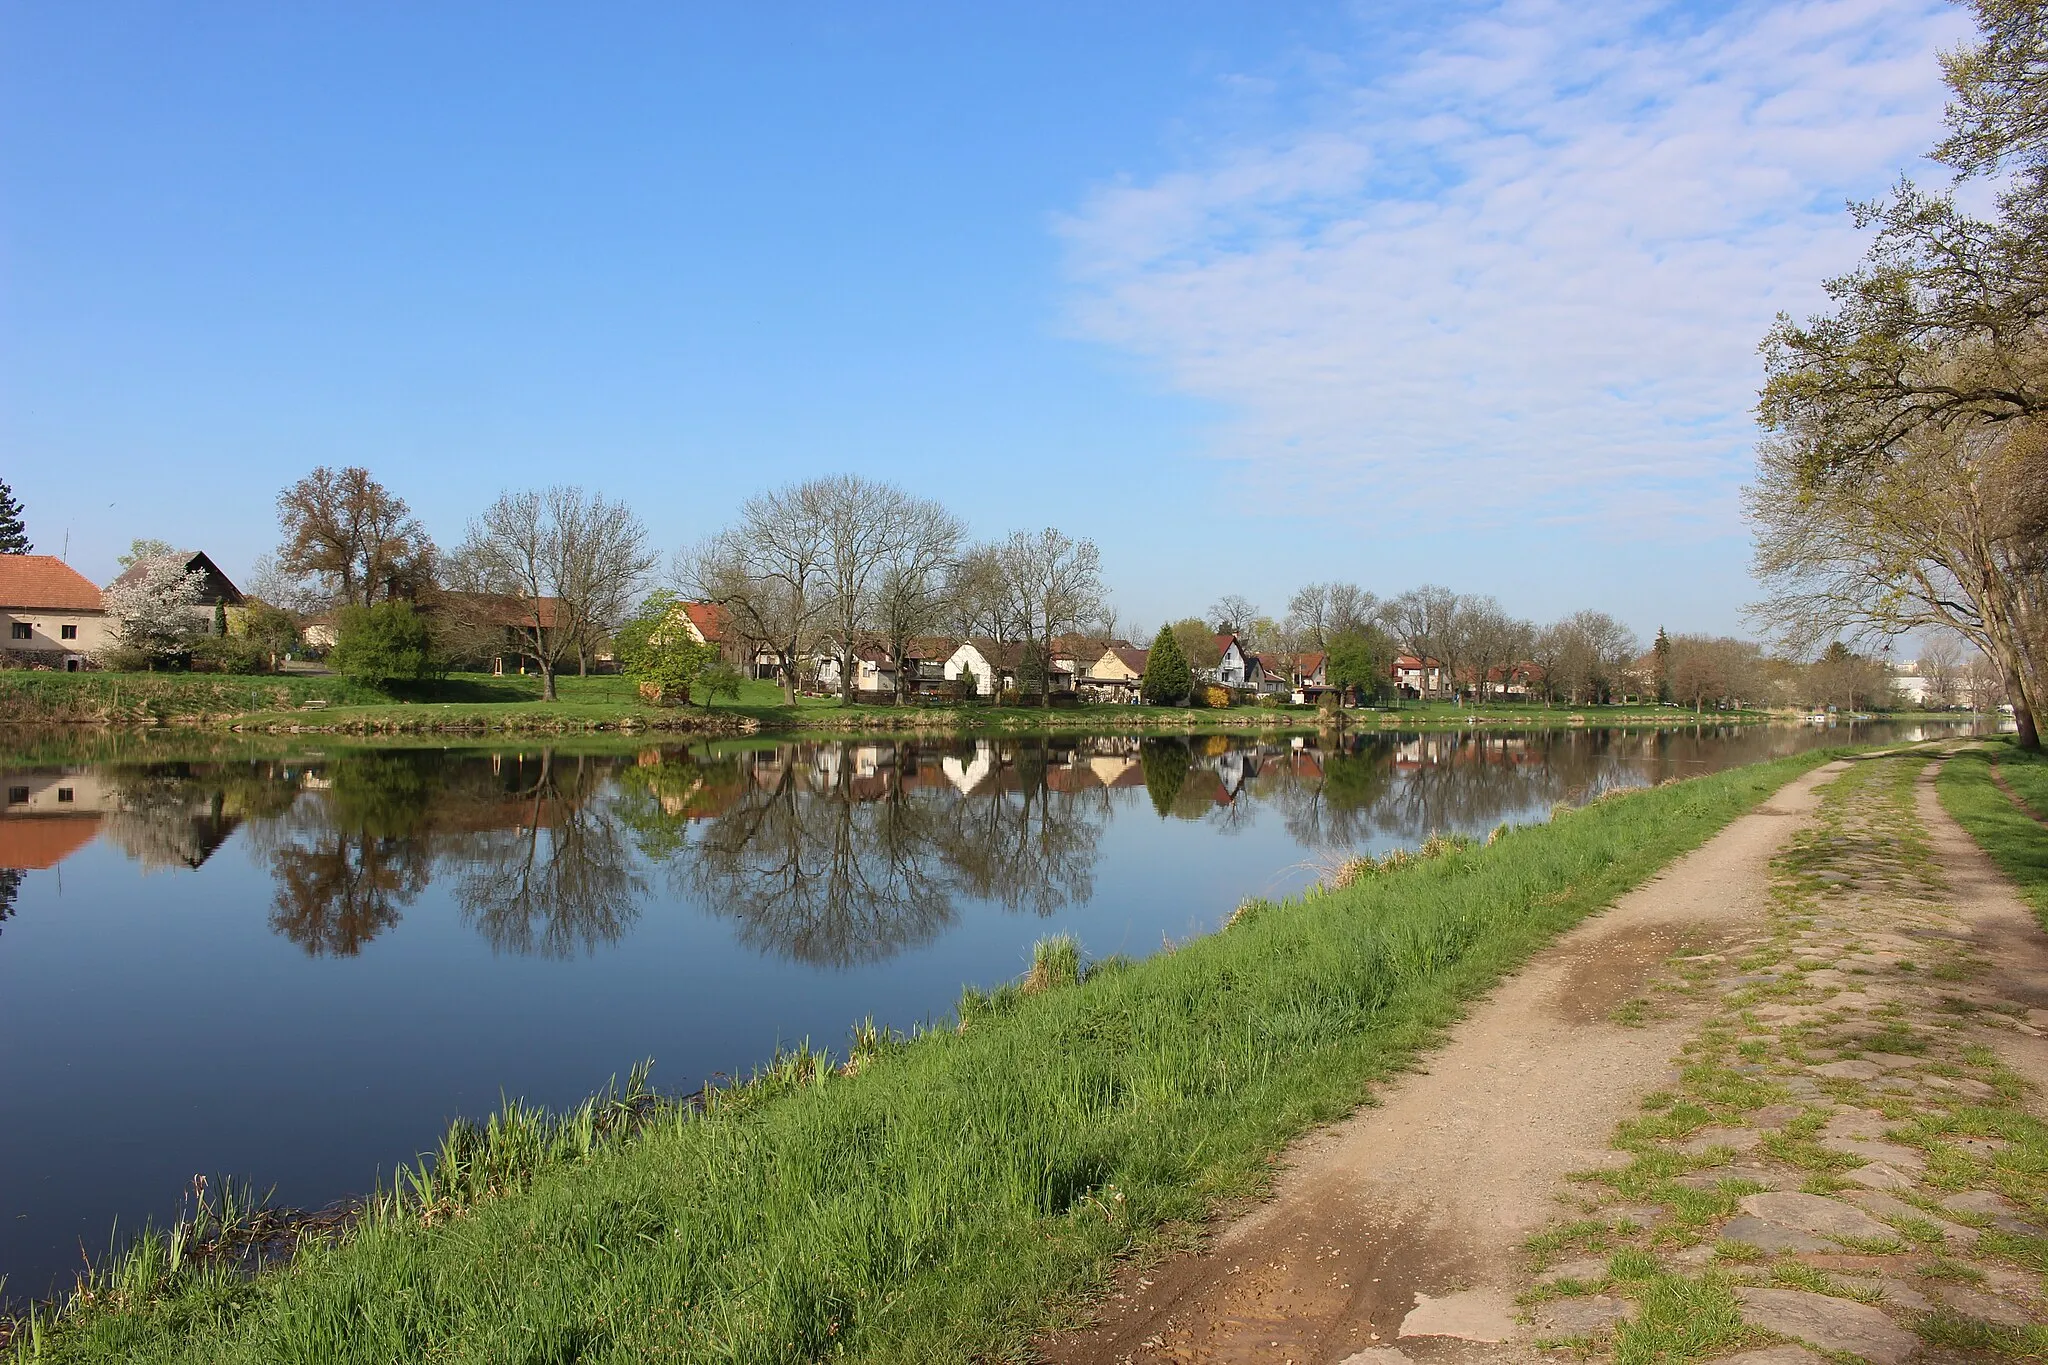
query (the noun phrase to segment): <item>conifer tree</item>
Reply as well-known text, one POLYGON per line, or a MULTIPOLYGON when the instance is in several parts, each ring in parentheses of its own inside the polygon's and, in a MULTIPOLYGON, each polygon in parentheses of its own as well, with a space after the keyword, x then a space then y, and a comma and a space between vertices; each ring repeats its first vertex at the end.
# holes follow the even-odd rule
POLYGON ((6 483, 0 480, 0 554, 29 554, 34 548, 27 538, 22 507, 6 483))
POLYGON ((1170 626, 1162 626, 1152 644, 1140 683, 1140 696, 1145 703, 1156 705, 1179 705, 1186 701, 1193 687, 1193 676, 1186 658, 1170 626))
POLYGON ((1658 702, 1667 702, 1671 701, 1670 668, 1672 646, 1665 629, 1660 625, 1653 648, 1656 665, 1658 702))

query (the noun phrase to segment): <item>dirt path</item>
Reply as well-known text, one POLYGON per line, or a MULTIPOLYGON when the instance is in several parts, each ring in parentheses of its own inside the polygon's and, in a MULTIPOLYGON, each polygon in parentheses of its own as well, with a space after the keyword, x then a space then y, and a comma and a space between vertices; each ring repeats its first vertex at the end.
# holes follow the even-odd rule
POLYGON ((1567 1175, 1630 1159, 1611 1145, 1613 1131, 1644 1095, 1676 1080, 1673 1057, 1716 1002, 1680 978, 1648 991, 1673 956, 1689 959, 1694 976, 1725 975, 1727 955, 1763 932, 1771 902, 1771 859, 1817 809, 1816 789, 1846 767, 1838 762, 1805 777, 1542 954, 1474 1009, 1423 1071, 1387 1089, 1377 1105, 1295 1147, 1273 1199, 1218 1233, 1208 1249, 1129 1276, 1094 1327, 1041 1343, 1047 1360, 1067 1365, 1137 1362, 1339 1362, 1397 1341, 1416 1360, 1532 1354, 1515 1300, 1530 1280, 1524 1242, 1556 1222, 1567 1175))

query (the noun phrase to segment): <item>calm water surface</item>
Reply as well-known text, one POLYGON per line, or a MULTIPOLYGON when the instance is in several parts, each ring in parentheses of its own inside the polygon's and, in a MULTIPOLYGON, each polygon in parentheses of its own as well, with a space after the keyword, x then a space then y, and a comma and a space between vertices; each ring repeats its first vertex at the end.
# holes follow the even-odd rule
POLYGON ((283 760, 0 769, 0 908, 0 1266, 9 1293, 41 1293, 122 1228, 172 1216, 195 1172, 245 1175, 289 1205, 318 1206, 359 1191, 433 1143, 451 1117, 491 1110, 504 1095, 567 1106, 644 1057, 668 1089, 746 1071, 803 1038, 839 1051, 857 1018, 901 1028, 948 1013, 965 983, 988 985, 1022 972, 1035 938, 1067 930, 1095 957, 1213 930, 1242 898, 1295 892, 1344 856, 1544 818, 1553 804, 1830 743, 1929 736, 1935 727, 1850 726, 1369 736, 1346 743, 1108 737, 1046 741, 778 744, 573 755, 543 749, 313 752, 283 760))

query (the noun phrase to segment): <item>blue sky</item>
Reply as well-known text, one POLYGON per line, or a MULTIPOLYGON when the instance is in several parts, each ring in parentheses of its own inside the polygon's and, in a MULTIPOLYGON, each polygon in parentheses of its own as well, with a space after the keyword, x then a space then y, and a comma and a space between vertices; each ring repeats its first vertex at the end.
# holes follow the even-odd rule
POLYGON ((1753 588, 1734 494, 1747 472, 1759 334, 1777 309, 1805 312, 1861 248, 1841 205, 1881 189, 1934 139, 1942 98, 1933 54, 1967 35, 1963 14, 1940 0, 1805 0, 1749 5, 1503 3, 1424 6, 1122 1, 1116 5, 44 5, 0 2, 0 473, 26 502, 35 541, 101 580, 136 535, 204 546, 234 574, 273 544, 275 492, 316 464, 366 464, 448 544, 499 489, 570 481, 631 499, 665 548, 713 531, 749 491, 840 469, 888 478, 954 506, 982 536, 1051 523, 1098 541, 1124 622, 1149 626, 1235 591, 1276 610, 1302 581, 1347 577, 1384 594, 1438 580, 1540 619, 1594 605, 1637 626, 1736 631, 1753 588))

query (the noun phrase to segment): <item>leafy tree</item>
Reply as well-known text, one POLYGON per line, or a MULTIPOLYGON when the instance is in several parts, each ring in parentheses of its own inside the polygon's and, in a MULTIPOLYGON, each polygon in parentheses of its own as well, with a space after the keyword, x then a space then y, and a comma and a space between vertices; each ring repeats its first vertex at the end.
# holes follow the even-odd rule
POLYGON ((1329 683, 1346 695, 1360 699, 1376 698, 1387 688, 1397 650, 1393 638, 1377 626, 1359 625, 1347 630, 1329 640, 1326 674, 1329 683))
POLYGON ((708 699, 737 700, 741 694, 744 676, 738 668, 722 660, 715 659, 699 674, 698 682, 703 688, 708 699))
POLYGON ((695 639, 680 624, 681 597, 664 588, 649 595, 638 611, 615 632, 614 647, 627 675, 643 685, 658 689, 660 700, 690 705, 692 688, 716 660, 716 649, 695 639))
POLYGON ((34 549, 27 536, 22 506, 4 481, 0 481, 0 554, 28 554, 34 549))
POLYGON ((1178 739, 1153 737, 1141 741, 1140 762, 1149 797, 1156 811, 1164 820, 1172 811, 1186 780, 1192 761, 1187 745, 1178 739))
POLYGON ((431 577, 436 552, 433 544, 402 498, 397 498, 360 466, 336 470, 322 466, 279 494, 277 502, 283 539, 276 556, 279 570, 296 578, 318 580, 328 600, 339 606, 364 606, 381 599, 415 596, 431 577))
POLYGON ((298 642, 299 634, 296 622, 289 612, 267 602, 250 599, 241 617, 241 632, 264 650, 269 659, 271 669, 275 671, 280 656, 294 648, 298 642))
POLYGON ((1198 618, 1185 618, 1170 624, 1169 628, 1178 644, 1183 658, 1191 670, 1214 670, 1221 662, 1221 651, 1216 642, 1216 634, 1205 621, 1198 618))
POLYGON ((1186 701, 1193 687, 1192 672, 1171 625, 1161 627, 1152 644, 1140 683, 1140 696, 1144 702, 1154 705, 1180 705, 1186 701))
POLYGON ((344 607, 338 616, 336 643, 329 657, 330 666, 345 676, 381 686, 431 677, 436 671, 428 622, 405 600, 395 600, 368 606, 344 607))

